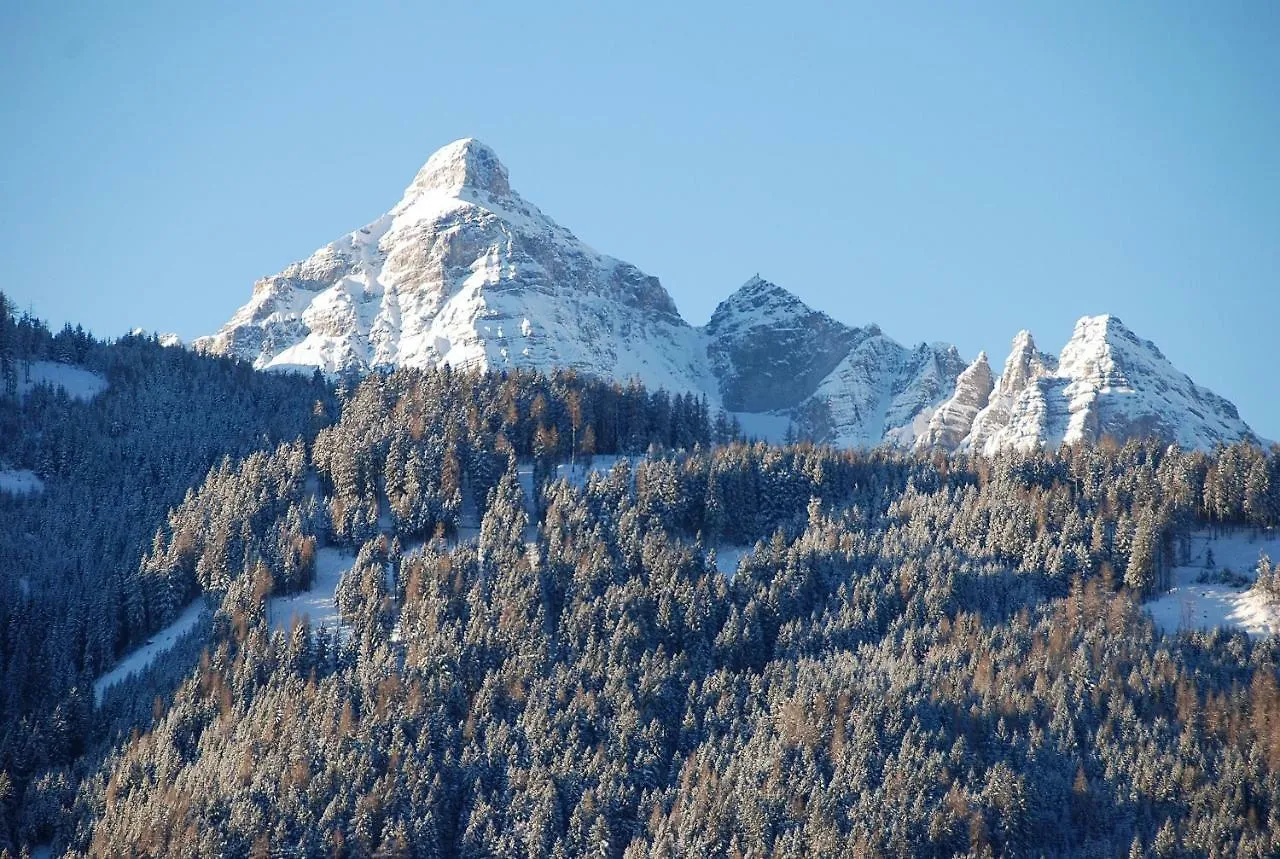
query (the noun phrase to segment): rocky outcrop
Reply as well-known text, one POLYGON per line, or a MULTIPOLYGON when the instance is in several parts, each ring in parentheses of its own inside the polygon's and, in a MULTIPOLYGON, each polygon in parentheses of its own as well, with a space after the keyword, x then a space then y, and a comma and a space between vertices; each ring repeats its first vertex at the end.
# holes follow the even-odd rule
POLYGON ((1230 402, 1193 382, 1170 363, 1153 342, 1139 338, 1116 317, 1106 315, 1080 318, 1064 350, 1056 358, 1037 351, 1029 334, 1021 331, 987 406, 976 415, 970 432, 956 447, 961 450, 991 455, 1003 449, 1030 449, 1082 442, 1094 443, 1107 436, 1121 442, 1133 437, 1155 437, 1188 449, 1209 449, 1223 442, 1256 438, 1230 402))
POLYGON ((995 386, 994 378, 985 351, 957 377, 954 394, 934 411, 930 418, 926 431, 917 438, 915 443, 918 448, 940 448, 947 451, 955 450, 971 431, 976 415, 987 406, 995 386))

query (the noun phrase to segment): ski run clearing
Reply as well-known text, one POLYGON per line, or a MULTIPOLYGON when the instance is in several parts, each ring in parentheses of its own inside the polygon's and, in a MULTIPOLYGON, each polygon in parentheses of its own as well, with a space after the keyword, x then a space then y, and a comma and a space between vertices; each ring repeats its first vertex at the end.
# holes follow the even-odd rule
POLYGON ((182 636, 192 629, 207 612, 203 598, 198 598, 185 608, 175 620, 149 638, 146 643, 136 648, 124 657, 110 670, 99 677, 94 684, 95 703, 100 703, 106 690, 136 674, 143 672, 161 655, 169 651, 182 636))
POLYGON ((1197 583, 1197 579, 1207 572, 1227 570, 1251 578, 1255 576, 1260 553, 1265 553, 1274 560, 1280 559, 1280 534, 1248 531, 1213 537, 1206 531, 1196 531, 1191 538, 1191 552, 1188 565, 1175 567, 1173 574, 1173 587, 1146 606, 1158 628, 1166 633, 1215 627, 1238 628, 1255 637, 1280 632, 1280 607, 1254 587, 1238 587, 1217 583, 1197 583), (1210 549, 1213 556, 1211 570, 1207 566, 1210 549))
POLYGON ((18 380, 18 395, 24 397, 36 387, 42 385, 62 390, 71 398, 88 402, 107 389, 108 384, 105 378, 98 374, 73 365, 49 361, 38 361, 30 364, 29 371, 19 365, 18 380))
POLYGON ((273 629, 288 631, 296 619, 306 618, 313 629, 333 629, 342 625, 335 597, 337 588, 344 574, 354 566, 355 555, 348 551, 325 546, 316 552, 315 570, 311 586, 308 590, 271 598, 268 602, 268 618, 273 629))
POLYGON ((0 469, 0 492, 6 492, 16 495, 24 495, 42 492, 44 488, 43 481, 33 472, 29 470, 0 469))

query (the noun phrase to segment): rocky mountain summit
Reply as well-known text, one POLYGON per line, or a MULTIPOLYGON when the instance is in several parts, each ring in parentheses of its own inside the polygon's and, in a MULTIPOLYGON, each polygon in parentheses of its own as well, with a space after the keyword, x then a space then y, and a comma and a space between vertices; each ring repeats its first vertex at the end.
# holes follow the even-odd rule
POLYGON ((712 386, 699 333, 681 319, 671 298, 659 281, 629 264, 595 252, 510 189, 507 172, 491 149, 472 138, 451 143, 432 155, 389 213, 255 285, 252 298, 214 335, 196 341, 196 348, 240 356, 265 369, 318 368, 326 374, 364 373, 380 367, 451 365, 458 368, 567 367, 623 380, 634 377, 674 390, 703 390, 712 386))
MULTIPOLYGON (((1002 375, 985 399, 980 395, 985 385, 958 384, 955 392, 933 415, 952 417, 944 429, 917 438, 916 445, 991 454, 1005 448, 1028 449, 1080 442, 1097 442, 1107 436, 1120 441, 1133 437, 1154 436, 1186 448, 1211 448, 1220 443, 1256 438, 1233 404, 1199 385, 1174 367, 1153 342, 1139 338, 1113 315, 1080 318, 1068 343, 1057 357, 1038 351, 1029 332, 1023 330, 1015 338, 1002 375)), ((961 376, 981 376, 985 355, 961 376)))
POLYGON ((848 446, 894 445, 982 452, 1150 433, 1193 448, 1252 435, 1233 406, 1175 370, 1153 344, 1138 339, 1113 317, 1085 317, 1059 357, 1038 351, 1028 331, 1019 333, 1000 377, 995 377, 984 353, 969 366, 949 343, 902 346, 874 325, 852 327, 810 307, 786 290, 756 275, 720 304, 704 328, 688 325, 658 279, 623 261, 598 253, 512 190, 507 170, 490 147, 468 137, 431 154, 390 212, 254 285, 252 297, 219 331, 192 344, 199 350, 242 357, 261 369, 319 371, 335 377, 397 367, 572 369, 621 382, 637 379, 652 387, 704 395, 713 406, 741 414, 767 414, 791 421, 804 436, 848 446))

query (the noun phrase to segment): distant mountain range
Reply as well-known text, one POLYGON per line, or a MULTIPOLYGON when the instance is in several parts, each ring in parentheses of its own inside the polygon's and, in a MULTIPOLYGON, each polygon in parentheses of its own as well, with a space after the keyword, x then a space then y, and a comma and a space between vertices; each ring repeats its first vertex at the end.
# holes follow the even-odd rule
POLYGON ((882 444, 985 452, 1143 435, 1200 448, 1254 436, 1231 403, 1202 387, 1172 366, 1155 345, 1134 335, 1113 316, 1084 317, 1059 356, 1038 351, 1029 332, 1019 332, 1000 376, 994 374, 984 353, 967 365, 955 347, 941 342, 906 348, 873 326, 848 327, 768 281, 755 276, 719 305, 704 328, 688 325, 657 278, 590 248, 511 189, 506 169, 491 149, 474 139, 463 139, 434 152, 390 212, 254 286, 252 297, 216 334, 196 340, 195 349, 243 357, 263 369, 319 369, 328 375, 357 374, 394 366, 552 369, 562 367, 621 381, 637 378, 652 387, 698 392, 732 412, 789 418, 808 437, 845 445, 882 444))

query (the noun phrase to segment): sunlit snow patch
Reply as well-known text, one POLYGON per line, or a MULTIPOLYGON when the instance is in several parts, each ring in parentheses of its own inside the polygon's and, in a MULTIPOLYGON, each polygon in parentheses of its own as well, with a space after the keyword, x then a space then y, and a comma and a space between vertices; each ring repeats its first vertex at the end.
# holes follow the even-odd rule
POLYGON ((1280 606, 1254 587, 1241 588, 1219 583, 1197 583, 1197 579, 1207 572, 1208 551, 1213 550, 1213 571, 1228 570, 1251 578, 1255 575, 1259 554, 1264 552, 1274 560, 1280 560, 1280 533, 1265 533, 1255 538, 1251 531, 1211 538, 1206 531, 1193 534, 1190 563, 1173 569, 1173 588, 1146 605, 1157 627, 1167 633, 1216 627, 1237 628, 1255 637, 1280 632, 1280 606))
POLYGON ((740 567, 742 560, 754 551, 754 545, 738 545, 728 543, 715 545, 716 561, 716 569, 728 579, 732 580, 740 567))
POLYGON ((328 547, 317 550, 313 580, 310 589, 285 596, 272 597, 268 602, 268 619, 273 629, 289 631, 295 619, 307 618, 313 630, 323 627, 331 629, 340 625, 340 617, 335 598, 337 587, 344 573, 354 565, 355 557, 348 551, 328 547))

